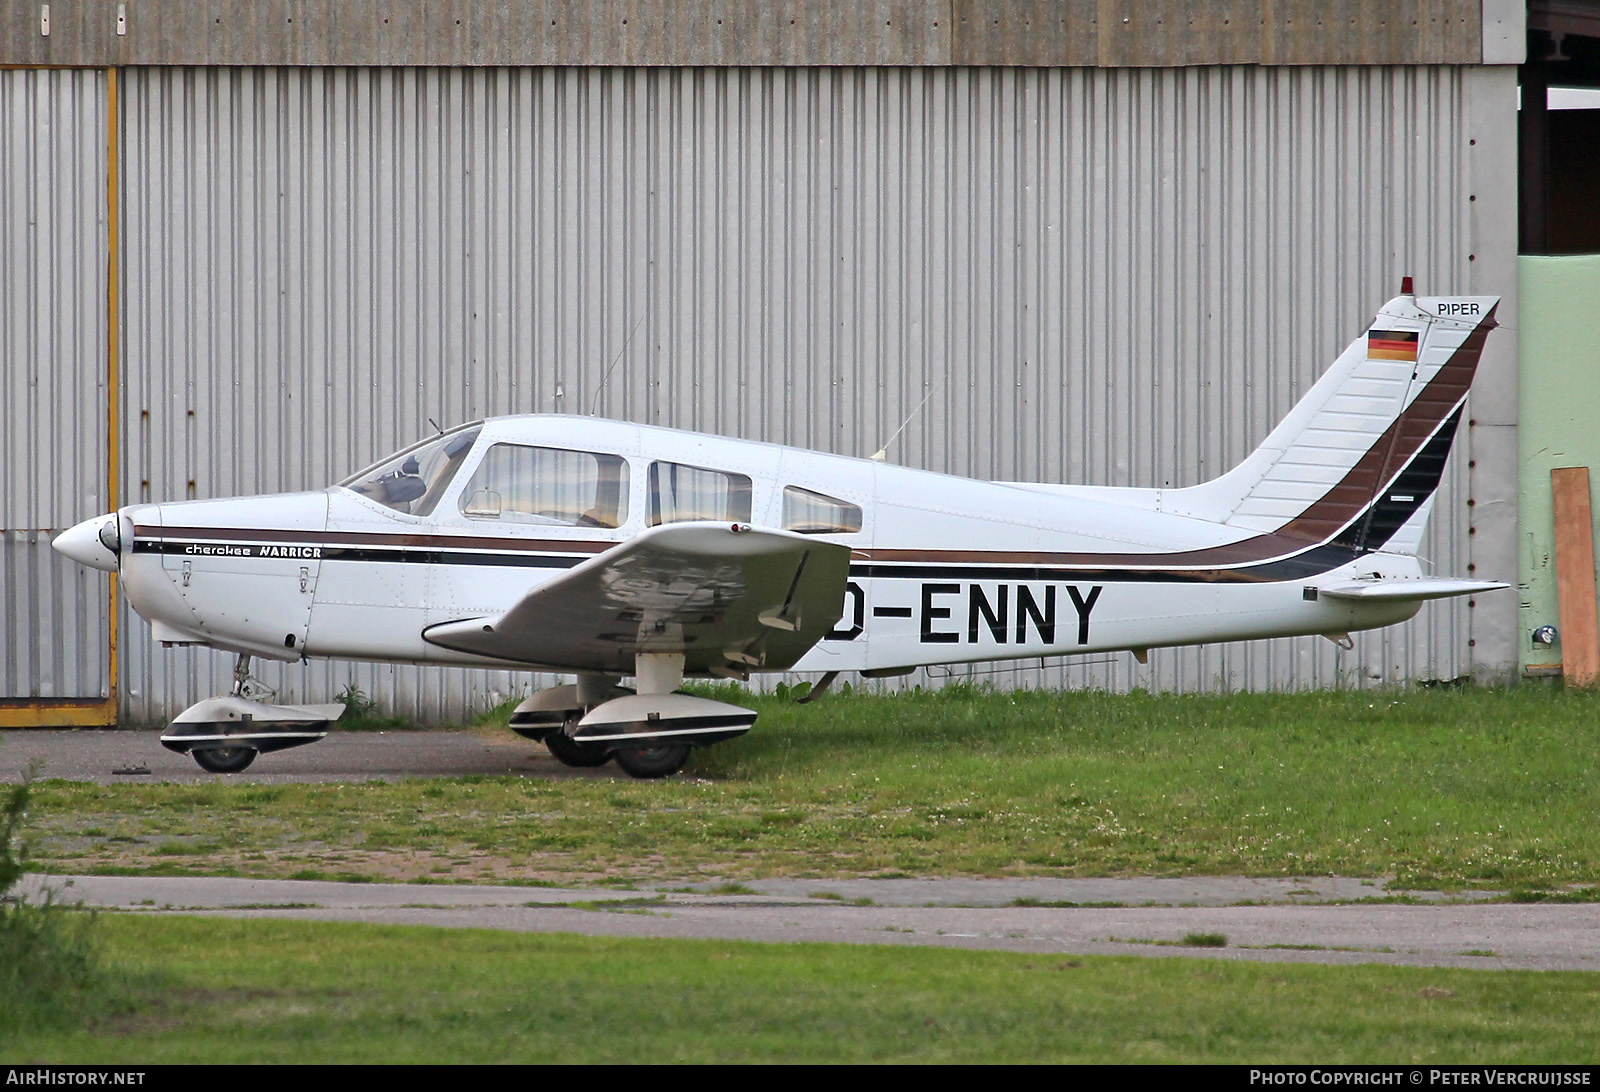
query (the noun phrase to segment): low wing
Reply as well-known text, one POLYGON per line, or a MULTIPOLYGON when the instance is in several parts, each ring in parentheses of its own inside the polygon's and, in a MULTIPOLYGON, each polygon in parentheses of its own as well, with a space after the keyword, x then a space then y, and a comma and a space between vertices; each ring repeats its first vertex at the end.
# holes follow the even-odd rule
POLYGON ((425 629, 423 637, 434 645, 496 659, 564 669, 632 674, 638 652, 684 653, 686 674, 740 674, 751 669, 784 670, 801 658, 841 617, 848 571, 849 547, 789 532, 725 523, 693 522, 656 527, 581 564, 530 592, 505 614, 442 623, 425 629))
POLYGON ((1335 598, 1368 601, 1421 601, 1487 592, 1508 588, 1508 584, 1490 581, 1444 578, 1420 578, 1354 581, 1319 588, 1319 594, 1335 598))

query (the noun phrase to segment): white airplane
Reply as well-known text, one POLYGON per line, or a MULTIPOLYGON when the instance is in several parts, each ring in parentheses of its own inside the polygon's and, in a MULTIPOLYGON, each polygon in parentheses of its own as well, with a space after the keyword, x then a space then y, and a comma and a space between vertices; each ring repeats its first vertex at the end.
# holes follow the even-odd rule
POLYGON ((1415 555, 1498 298, 1415 296, 1407 282, 1255 452, 1223 477, 1184 489, 1136 489, 980 481, 762 443, 583 417, 538 415, 492 418, 431 437, 326 490, 279 495, 129 506, 63 531, 54 548, 86 565, 119 572, 125 594, 164 645, 204 645, 238 655, 233 693, 199 702, 175 720, 161 741, 214 772, 240 771, 260 753, 322 739, 341 706, 285 706, 252 699, 251 657, 446 664, 576 673, 577 683, 539 691, 517 707, 511 725, 571 766, 616 762, 633 777, 662 777, 680 770, 691 749, 748 732, 753 711, 677 692, 686 678, 747 678, 751 672, 824 672, 817 695, 843 670, 884 677, 924 666, 1129 650, 1142 661, 1152 647, 1319 633, 1333 639, 1410 618, 1425 600, 1506 588, 1501 582, 1426 577, 1415 555))

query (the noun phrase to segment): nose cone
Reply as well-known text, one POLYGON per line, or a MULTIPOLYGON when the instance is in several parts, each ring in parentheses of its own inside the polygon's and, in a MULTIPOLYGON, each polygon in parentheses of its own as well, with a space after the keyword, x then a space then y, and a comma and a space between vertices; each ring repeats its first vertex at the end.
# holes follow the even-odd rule
POLYGON ((58 535, 52 542, 53 549, 83 565, 107 571, 117 571, 119 564, 119 554, 122 539, 120 521, 116 514, 107 514, 81 522, 58 535))

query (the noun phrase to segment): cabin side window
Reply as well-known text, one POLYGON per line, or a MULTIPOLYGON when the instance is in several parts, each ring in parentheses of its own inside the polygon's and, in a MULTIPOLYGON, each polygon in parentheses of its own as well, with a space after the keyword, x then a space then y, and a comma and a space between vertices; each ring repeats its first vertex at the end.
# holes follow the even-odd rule
POLYGON ((862 511, 857 505, 793 485, 784 488, 782 525, 783 529, 807 534, 852 533, 860 531, 862 524, 862 511))
POLYGON ((626 520, 628 503, 628 467, 625 460, 615 455, 501 443, 489 448, 461 496, 460 509, 466 517, 540 525, 615 528, 626 520))
POLYGON ((752 510, 752 481, 746 475, 675 463, 655 462, 649 467, 650 525, 697 520, 714 521, 750 522, 752 510))

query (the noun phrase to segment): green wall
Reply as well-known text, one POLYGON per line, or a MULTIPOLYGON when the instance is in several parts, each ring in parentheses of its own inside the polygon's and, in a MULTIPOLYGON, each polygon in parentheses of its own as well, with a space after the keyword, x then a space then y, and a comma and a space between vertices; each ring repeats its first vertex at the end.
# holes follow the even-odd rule
MULTIPOLYGON (((1515 331, 1518 345, 1519 573, 1520 665, 1524 667, 1561 663, 1561 646, 1533 646, 1532 631, 1542 624, 1560 625, 1557 602, 1550 470, 1560 467, 1589 466, 1592 492, 1600 483, 1600 255, 1519 257, 1519 329, 1515 331)), ((1600 516, 1600 506, 1590 497, 1595 516, 1600 516)))

